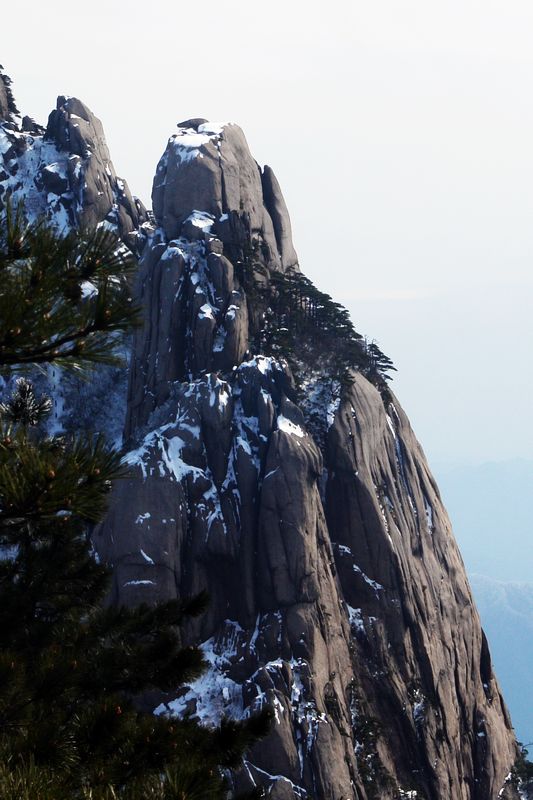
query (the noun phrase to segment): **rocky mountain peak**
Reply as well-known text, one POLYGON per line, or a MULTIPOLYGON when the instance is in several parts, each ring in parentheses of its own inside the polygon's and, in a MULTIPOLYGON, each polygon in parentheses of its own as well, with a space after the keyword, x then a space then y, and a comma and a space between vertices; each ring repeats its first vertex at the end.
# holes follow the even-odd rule
MULTIPOLYGON (((0 121, 0 201, 23 199, 30 219, 43 214, 61 229, 82 224, 112 225, 129 244, 143 244, 135 288, 144 323, 134 334, 127 401, 116 373, 103 373, 88 386, 62 395, 62 415, 94 429, 94 408, 103 429, 117 426, 105 416, 126 417, 124 462, 130 467, 128 477, 114 485, 107 519, 92 534, 96 553, 113 567, 112 602, 131 604, 190 596, 206 589, 212 601, 206 614, 192 621, 184 634, 189 642, 200 642, 209 668, 201 678, 173 693, 143 700, 156 714, 188 713, 205 724, 252 713, 268 703, 275 717, 270 735, 251 752, 232 780, 237 791, 263 786, 271 800, 400 800, 485 800, 518 798, 508 777, 518 750, 448 518, 422 450, 401 407, 378 368, 382 354, 368 347, 332 300, 317 290, 298 270, 286 205, 272 169, 257 166, 239 126, 192 119, 179 124, 156 168, 151 221, 113 169, 99 120, 78 99, 60 97, 45 131, 34 122, 0 121)), ((0 109, 10 111, 6 83, 0 80, 0 109)))
POLYGON ((2 65, 0 65, 0 122, 8 122, 12 121, 14 117, 18 115, 18 111, 11 89, 12 82, 9 76, 4 71, 2 65))
POLYGON ((228 215, 235 214, 246 219, 250 235, 261 237, 262 247, 268 249, 268 262, 273 268, 285 270, 297 266, 297 257, 292 243, 290 222, 286 206, 278 184, 270 168, 261 169, 252 157, 242 130, 233 123, 212 123, 200 118, 179 123, 177 133, 170 137, 166 150, 159 162, 154 180, 152 195, 154 216, 168 238, 172 239, 180 235, 184 223, 195 211, 208 215, 220 230, 221 238, 232 238, 227 221, 228 215))

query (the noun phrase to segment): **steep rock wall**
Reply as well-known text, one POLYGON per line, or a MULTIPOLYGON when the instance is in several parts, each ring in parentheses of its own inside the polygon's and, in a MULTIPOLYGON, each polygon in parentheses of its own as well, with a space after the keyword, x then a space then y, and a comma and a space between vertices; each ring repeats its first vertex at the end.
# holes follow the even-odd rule
POLYGON ((177 697, 159 697, 157 713, 191 711, 207 724, 225 714, 240 716, 269 703, 277 716, 270 736, 253 751, 236 781, 238 786, 265 785, 271 798, 400 798, 487 800, 497 797, 516 755, 513 732, 491 668, 490 657, 446 513, 422 452, 396 399, 356 372, 339 399, 330 397, 321 382, 324 365, 319 363, 301 408, 287 362, 253 351, 251 334, 260 322, 248 276, 267 283, 271 275, 296 265, 287 211, 273 171, 256 166, 238 126, 189 119, 170 140, 156 172, 153 197, 155 219, 141 259, 138 290, 146 321, 136 335, 131 367, 126 435, 131 476, 115 488, 108 518, 93 536, 98 553, 114 566, 113 601, 135 604, 208 590, 212 601, 208 612, 187 630, 189 641, 202 641, 210 671, 177 697), (315 438, 308 433, 311 398, 320 397, 323 436, 315 438))

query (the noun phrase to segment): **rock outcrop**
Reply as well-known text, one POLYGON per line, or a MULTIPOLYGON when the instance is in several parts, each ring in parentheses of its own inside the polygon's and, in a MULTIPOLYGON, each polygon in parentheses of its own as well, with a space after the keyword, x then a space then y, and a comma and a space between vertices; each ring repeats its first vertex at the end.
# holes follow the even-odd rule
MULTIPOLYGON (((183 228, 184 222, 196 209, 221 223, 229 213, 234 212, 247 219, 250 236, 259 235, 266 259, 271 266, 283 270, 296 266, 297 258, 292 244, 290 222, 284 200, 274 175, 268 167, 262 173, 250 153, 242 130, 236 125, 213 125, 202 119, 197 119, 178 124, 178 133, 171 137, 157 168, 152 195, 154 214, 168 240, 178 237, 183 232, 186 236, 190 235, 190 226, 183 228)), ((221 238, 226 239, 222 225, 221 238)))
POLYGON ((10 80, 0 72, 0 210, 9 197, 14 204, 22 201, 29 221, 45 218, 60 230, 90 227, 103 224, 116 232, 130 248, 135 249, 137 232, 147 217, 143 204, 131 195, 126 182, 117 177, 108 150, 101 123, 83 103, 75 98, 58 97, 56 108, 50 115, 46 129, 28 117, 19 118, 10 90, 10 80))
POLYGON ((256 748, 235 780, 239 789, 264 784, 272 798, 415 798, 463 800, 491 800, 498 795, 516 755, 514 737, 448 519, 422 451, 399 404, 389 391, 380 391, 360 372, 354 372, 339 398, 328 395, 327 364, 316 363, 301 403, 285 359, 265 355, 252 345, 254 330, 261 324, 253 290, 255 280, 267 287, 273 275, 296 265, 287 212, 273 171, 256 166, 238 127, 193 120, 179 126, 157 168, 153 193, 155 221, 141 259, 138 288, 146 324, 136 335, 132 359, 126 431, 130 477, 115 488, 108 519, 93 536, 97 551, 114 566, 113 601, 133 604, 209 590, 210 610, 186 632, 190 641, 202 641, 210 671, 178 696, 160 698, 157 713, 190 711, 207 724, 225 714, 243 716, 269 703, 277 716, 270 736, 256 748), (322 405, 323 435, 310 435, 312 403, 322 405))
POLYGON ((7 88, 4 81, 4 77, 3 74, 0 78, 0 120, 5 121, 9 114, 7 92, 7 88))

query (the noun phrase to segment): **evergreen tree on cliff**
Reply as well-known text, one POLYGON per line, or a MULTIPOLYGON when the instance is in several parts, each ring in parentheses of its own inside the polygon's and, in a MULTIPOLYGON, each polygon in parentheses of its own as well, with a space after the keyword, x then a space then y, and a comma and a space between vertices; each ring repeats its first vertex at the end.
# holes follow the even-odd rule
POLYGON ((129 609, 105 606, 109 572, 92 557, 87 527, 103 518, 110 482, 122 475, 120 456, 98 435, 89 440, 45 435, 44 430, 51 403, 47 397, 39 397, 23 372, 47 363, 84 372, 92 362, 114 362, 120 334, 130 329, 136 314, 130 298, 127 279, 133 265, 113 236, 105 232, 59 236, 44 225, 26 227, 22 214, 8 209, 2 221, 0 240, 0 370, 8 390, 0 411, 0 796, 6 800, 47 800, 63 798, 171 798, 187 800, 225 797, 222 769, 239 765, 244 749, 266 731, 267 716, 240 723, 225 720, 218 729, 207 729, 191 721, 139 712, 133 698, 146 691, 164 693, 201 674, 204 666, 200 649, 180 646, 179 627, 187 616, 202 613, 205 597, 129 609))

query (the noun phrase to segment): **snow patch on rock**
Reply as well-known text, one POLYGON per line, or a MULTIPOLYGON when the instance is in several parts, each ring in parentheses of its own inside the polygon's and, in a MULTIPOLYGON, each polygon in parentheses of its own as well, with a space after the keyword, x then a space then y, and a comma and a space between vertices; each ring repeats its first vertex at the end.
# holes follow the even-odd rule
POLYGON ((226 634, 223 638, 212 637, 200 645, 200 649, 208 666, 205 672, 197 679, 186 686, 184 694, 174 700, 162 704, 155 709, 155 714, 174 714, 178 716, 189 714, 204 725, 213 726, 219 725, 223 717, 238 719, 243 718, 244 710, 241 685, 228 677, 227 673, 237 652, 238 633, 243 631, 236 622, 226 620, 226 634))
POLYGON ((303 439, 306 435, 305 431, 298 425, 294 423, 286 417, 281 414, 277 418, 277 428, 281 431, 290 435, 296 436, 303 439))

